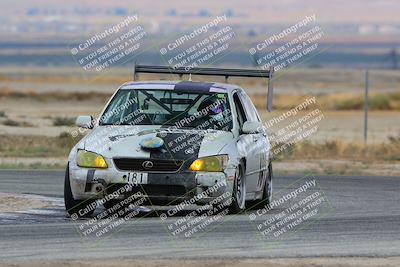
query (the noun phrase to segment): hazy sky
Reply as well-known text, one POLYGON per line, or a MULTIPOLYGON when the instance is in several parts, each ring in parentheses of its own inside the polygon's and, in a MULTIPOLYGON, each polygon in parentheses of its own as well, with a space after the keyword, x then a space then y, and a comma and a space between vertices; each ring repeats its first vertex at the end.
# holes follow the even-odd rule
POLYGON ((282 22, 284 23, 297 20, 301 16, 312 13, 316 13, 320 22, 336 23, 341 22, 364 23, 400 23, 400 0, 338 0, 334 1, 324 0, 281 0, 277 1, 265 0, 217 0, 190 1, 180 0, 153 0, 149 1, 145 0, 140 1, 132 0, 94 0, 90 1, 78 0, 0 0, 0 13, 3 17, 17 16, 25 14, 28 8, 33 7, 70 10, 76 7, 98 8, 115 7, 119 6, 128 8, 149 17, 160 16, 164 16, 168 10, 175 9, 180 16, 194 14, 203 9, 216 14, 223 12, 229 9, 236 14, 246 15, 248 20, 264 22, 282 22))

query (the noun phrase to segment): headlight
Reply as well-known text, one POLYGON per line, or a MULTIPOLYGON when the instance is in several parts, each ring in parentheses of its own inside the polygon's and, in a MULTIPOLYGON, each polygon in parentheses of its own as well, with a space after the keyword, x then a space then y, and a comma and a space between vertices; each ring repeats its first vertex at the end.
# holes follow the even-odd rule
POLYGON ((96 168, 106 168, 108 167, 106 162, 104 158, 100 155, 93 152, 86 151, 84 150, 78 150, 76 162, 79 167, 96 168))
POLYGON ((190 165, 189 170, 194 171, 218 172, 223 171, 226 167, 228 160, 228 156, 226 155, 217 155, 219 156, 215 156, 205 157, 197 159, 190 165))

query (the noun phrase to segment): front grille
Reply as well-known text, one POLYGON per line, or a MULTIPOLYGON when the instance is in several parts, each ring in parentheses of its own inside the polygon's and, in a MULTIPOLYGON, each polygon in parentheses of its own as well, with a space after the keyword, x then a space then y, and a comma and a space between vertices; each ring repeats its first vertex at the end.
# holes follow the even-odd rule
POLYGON ((131 158, 114 158, 114 162, 117 168, 121 170, 128 171, 133 171, 156 172, 177 172, 183 164, 183 160, 163 159, 151 159, 145 158, 147 159, 131 158), (152 163, 152 167, 145 167, 145 162, 149 161, 152 163))
MULTIPOLYGON (((132 191, 127 192, 128 195, 140 192, 144 195, 151 196, 175 196, 177 197, 182 196, 186 194, 186 188, 182 185, 168 185, 146 184, 142 184, 144 185, 133 186, 131 190, 132 191)), ((110 194, 117 191, 122 187, 125 185, 123 184, 111 184, 107 189, 107 193, 110 194)))

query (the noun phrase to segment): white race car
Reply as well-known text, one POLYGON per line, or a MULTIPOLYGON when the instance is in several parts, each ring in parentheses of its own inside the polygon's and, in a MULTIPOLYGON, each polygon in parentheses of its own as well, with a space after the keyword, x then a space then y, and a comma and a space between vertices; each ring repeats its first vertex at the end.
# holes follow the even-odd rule
MULTIPOLYGON (((65 177, 65 188, 64 192, 65 206, 69 214, 88 215, 94 211, 96 200, 117 192, 103 204, 107 208, 135 193, 141 192, 149 205, 172 205, 193 199, 194 204, 204 205, 224 194, 228 193, 231 200, 229 207, 231 213, 242 212, 249 203, 259 206, 268 204, 271 200, 272 192, 272 170, 269 139, 254 105, 243 89, 236 85, 223 83, 160 80, 124 83, 114 94, 99 117, 95 120, 90 116, 77 117, 76 126, 93 130, 74 146, 69 154, 65 177)), ((221 69, 192 69, 193 74, 254 77, 263 77, 270 78, 270 71, 231 70, 221 69)), ((136 66, 136 72, 170 73, 185 74, 185 69, 170 70, 166 67, 136 66)))

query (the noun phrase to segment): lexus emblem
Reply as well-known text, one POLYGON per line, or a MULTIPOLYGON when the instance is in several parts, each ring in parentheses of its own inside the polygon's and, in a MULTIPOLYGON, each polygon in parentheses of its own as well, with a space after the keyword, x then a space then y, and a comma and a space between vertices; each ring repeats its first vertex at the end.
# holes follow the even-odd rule
POLYGON ((153 166, 153 162, 151 161, 145 161, 142 163, 142 167, 146 169, 151 169, 153 166))

